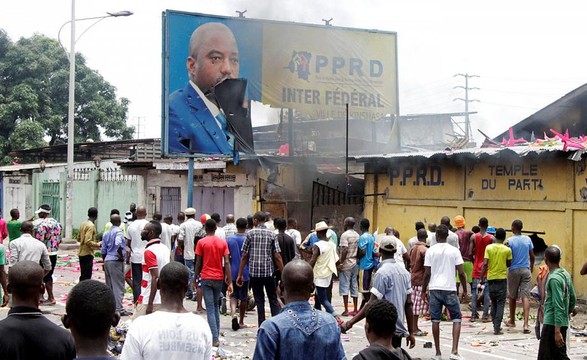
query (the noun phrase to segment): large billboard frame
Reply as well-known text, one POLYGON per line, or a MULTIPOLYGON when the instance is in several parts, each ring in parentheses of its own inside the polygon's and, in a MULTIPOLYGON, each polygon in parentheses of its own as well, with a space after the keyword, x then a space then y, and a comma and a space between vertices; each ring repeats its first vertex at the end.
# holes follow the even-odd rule
MULTIPOLYGON (((389 113, 399 119, 400 114, 399 97, 398 60, 397 37, 397 33, 392 31, 384 31, 380 30, 324 25, 260 19, 223 16, 172 10, 167 10, 163 12, 162 33, 162 85, 163 89, 162 94, 161 108, 162 114, 161 137, 162 143, 162 156, 172 158, 198 158, 209 157, 230 159, 232 156, 225 154, 219 154, 180 152, 169 152, 169 106, 170 84, 170 61, 169 20, 170 16, 185 16, 206 18, 223 22, 241 22, 255 23, 259 25, 270 24, 315 29, 320 29, 321 31, 338 30, 364 34, 380 34, 393 36, 393 79, 396 84, 390 84, 393 88, 395 95, 393 100, 395 111, 389 113)), ((340 109, 344 109, 344 103, 340 109)), ((364 120, 367 121, 378 121, 376 120, 364 120)), ((238 158, 238 153, 234 158, 238 158)))

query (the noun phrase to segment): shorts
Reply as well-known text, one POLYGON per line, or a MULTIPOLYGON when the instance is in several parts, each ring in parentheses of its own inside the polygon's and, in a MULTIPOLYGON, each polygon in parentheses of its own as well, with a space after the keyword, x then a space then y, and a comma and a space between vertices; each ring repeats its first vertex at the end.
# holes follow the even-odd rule
POLYGON ((430 314, 432 322, 441 322, 442 310, 443 304, 449 312, 450 316, 452 322, 461 322, 461 317, 462 317, 459 298, 456 291, 436 290, 429 290, 430 297, 429 302, 430 310, 430 314))
POLYGON ((231 295, 230 296, 231 299, 235 299, 243 301, 248 301, 248 299, 249 281, 244 281, 242 287, 237 286, 236 282, 234 279, 232 282, 233 287, 233 291, 231 295))
POLYGON ((373 269, 363 270, 364 269, 359 269, 358 278, 358 283, 359 291, 362 293, 370 293, 371 284, 372 280, 373 269))
POLYGON ((508 294, 508 298, 512 299, 517 300, 521 298, 530 298, 530 291, 531 273, 529 269, 525 268, 517 268, 519 269, 509 270, 507 280, 508 294))
POLYGON ((412 288, 412 292, 411 296, 413 305, 413 314, 416 315, 425 315, 429 314, 429 306, 424 300, 422 294, 422 286, 413 286, 412 288))
POLYGON ((357 264, 350 269, 341 271, 339 274, 339 296, 348 296, 350 291, 351 297, 358 297, 358 275, 359 269, 357 264))
MULTIPOLYGON (((469 261, 464 261, 463 266, 463 268, 467 278, 467 283, 472 283, 473 277, 472 278, 473 267, 473 263, 469 261)), ((456 277, 455 279, 457 284, 460 283, 460 280, 458 272, 456 273, 456 277)))
POLYGON ((43 281, 45 283, 52 282, 53 280, 52 275, 53 277, 54 270, 56 266, 57 259, 57 255, 49 255, 49 257, 51 265, 51 269, 48 273, 48 274, 44 276, 43 281))

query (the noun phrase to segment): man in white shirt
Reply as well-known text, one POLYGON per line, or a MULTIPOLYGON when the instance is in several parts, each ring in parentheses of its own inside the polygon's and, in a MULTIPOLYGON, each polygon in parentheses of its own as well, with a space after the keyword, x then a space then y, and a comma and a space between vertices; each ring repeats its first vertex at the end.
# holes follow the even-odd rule
POLYGON ((132 272, 132 277, 133 301, 136 303, 140 295, 141 289, 143 253, 147 242, 142 240, 141 235, 142 230, 148 222, 146 219, 147 213, 145 206, 139 206, 136 211, 137 219, 128 226, 126 235, 127 243, 127 249, 130 249, 130 260, 132 272))
POLYGON ((166 245, 171 251, 171 238, 172 234, 170 226, 167 223, 163 222, 163 217, 161 213, 156 213, 154 214, 153 215, 153 220, 158 222, 161 224, 162 230, 160 238, 162 244, 166 245))
POLYGON ((44 244, 32 236, 33 232, 33 223, 30 221, 24 221, 22 224, 20 229, 22 233, 21 237, 12 240, 9 245, 10 255, 10 261, 9 263, 10 267, 14 266, 17 262, 28 260, 37 263, 41 263, 44 269, 44 275, 48 274, 51 269, 51 264, 47 248, 44 244))
MULTIPOLYGON (((458 249, 460 249, 459 241, 458 236, 456 233, 451 230, 452 227, 450 223, 450 218, 447 216, 443 216, 440 221, 441 225, 445 225, 447 227, 448 231, 447 243, 458 249)), ((436 234, 434 234, 429 238, 430 242, 430 246, 432 246, 436 244, 437 243, 436 234)))
MULTIPOLYGON (((183 253, 184 261, 189 273, 189 287, 185 297, 193 300, 194 294, 193 284, 194 280, 195 262, 195 246, 194 239, 197 234, 202 230, 203 226, 199 221, 195 220, 196 210, 193 208, 187 208, 184 212, 186 219, 180 226, 178 237, 178 247, 183 249, 183 253)), ((201 308, 201 299, 198 303, 198 307, 201 308)))
POLYGON ((297 230, 298 226, 297 220, 294 218, 289 218, 287 221, 287 230, 284 232, 294 239, 295 242, 298 248, 301 245, 302 241, 301 233, 297 230))
POLYGON ((452 348, 450 359, 458 360, 463 358, 458 353, 458 346, 460 335, 462 317, 461 312, 459 298, 456 289, 455 276, 455 272, 458 271, 459 277, 463 290, 463 300, 465 303, 468 297, 467 292, 467 280, 463 265, 463 260, 459 250, 447 243, 448 231, 448 227, 443 224, 439 224, 436 230, 436 237, 437 241, 436 245, 432 246, 427 250, 424 262, 425 271, 422 292, 424 299, 430 304, 430 313, 432 324, 433 335, 436 351, 435 359, 441 359, 440 341, 439 337, 440 329, 439 325, 441 320, 442 310, 443 305, 449 312, 451 321, 453 322, 453 339, 452 348), (426 292, 430 290, 429 294, 426 292))
POLYGON ((157 285, 159 274, 163 267, 170 262, 170 250, 166 245, 162 244, 160 239, 161 231, 161 224, 156 221, 150 221, 145 226, 141 234, 142 239, 147 241, 143 254, 142 271, 141 293, 138 299, 134 318, 157 311, 161 305, 161 300, 157 285))
POLYGON ((163 267, 160 273, 159 285, 161 298, 161 306, 160 310, 152 314, 140 317, 133 322, 126 337, 121 356, 121 360, 158 359, 174 360, 193 359, 212 359, 212 337, 210 329, 206 321, 200 316, 186 310, 183 304, 183 299, 187 289, 189 274, 185 266, 177 262, 171 262, 163 267))
POLYGON ((392 226, 386 226, 384 234, 378 235, 376 241, 379 245, 383 239, 390 238, 396 245, 396 251, 394 257, 396 261, 405 266, 407 263, 409 267, 409 261, 410 261, 407 249, 406 248, 399 238, 394 235, 395 232, 392 226))
POLYGON ((226 239, 231 236, 236 234, 237 232, 237 228, 235 223, 235 219, 233 214, 229 214, 227 215, 226 216, 226 224, 223 228, 225 233, 226 239))
MULTIPOLYGON (((407 248, 408 256, 410 252, 412 247, 420 241, 417 236, 415 236, 413 237, 408 240, 407 244, 407 248)), ((423 222, 419 221, 418 220, 415 224, 415 228, 416 234, 417 234, 420 229, 425 229, 425 226, 423 222)))
POLYGON ((220 214, 216 213, 213 213, 210 217, 217 223, 217 227, 216 231, 214 235, 224 240, 226 240, 227 236, 224 229, 223 228, 220 224, 221 224, 221 219, 220 214))

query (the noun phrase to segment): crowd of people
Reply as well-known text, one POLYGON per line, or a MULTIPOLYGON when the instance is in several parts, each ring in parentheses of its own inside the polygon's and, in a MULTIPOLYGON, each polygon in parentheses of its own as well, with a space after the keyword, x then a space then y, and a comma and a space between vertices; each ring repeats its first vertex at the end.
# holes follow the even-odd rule
MULTIPOLYGON (((174 218, 156 213, 147 221, 147 208, 133 204, 123 216, 114 208, 101 236, 97 237, 98 210, 91 206, 79 232, 80 281, 70 292, 62 322, 67 331, 47 320, 38 307, 55 304, 52 282, 62 230, 61 224, 51 217, 51 206, 44 204, 36 212, 37 218, 20 222, 18 210, 11 210, 11 222, 0 222, 0 235, 9 239, 9 262, 4 245, 0 244, 0 280, 3 306, 11 305, 8 317, 0 322, 0 353, 8 359, 70 359, 77 358, 112 359, 107 349, 110 329, 125 315, 133 318, 121 355, 121 359, 212 359, 213 349, 220 346, 220 314, 229 312, 233 331, 258 326, 254 359, 346 359, 340 335, 365 318, 365 335, 370 344, 353 359, 410 359, 409 350, 415 346, 415 337, 429 335, 419 327, 420 318, 427 317, 431 320, 436 359, 441 359, 440 321, 452 321, 452 344, 449 359, 462 359, 459 350, 461 326, 464 316, 461 304, 471 304, 470 322, 492 322, 494 335, 503 335, 502 326, 516 327, 516 304, 521 299, 523 315, 522 332, 529 334, 530 298, 535 295, 539 303, 535 332, 539 342, 538 359, 568 359, 566 340, 570 316, 574 316, 576 299, 572 280, 568 272, 560 266, 562 250, 554 244, 544 251, 545 264, 538 271, 536 290, 530 288, 535 259, 532 240, 523 234, 523 221, 513 220, 511 227, 512 236, 506 237, 506 229, 490 227, 487 217, 480 218, 477 225, 467 230, 464 216, 455 216, 453 228, 450 217, 444 216, 438 225, 415 222, 415 235, 404 244, 398 231, 389 225, 381 235, 370 231, 370 221, 364 217, 357 224, 353 217, 345 218, 340 239, 326 220, 318 222, 308 236, 302 237, 295 219, 271 218, 270 214, 261 211, 244 218, 226 214, 224 227, 219 213, 196 216, 197 210, 189 207, 174 218), (106 283, 91 279, 97 249, 101 253, 106 283), (334 278, 339 280, 339 293, 345 310, 339 314, 333 305, 332 290, 334 278), (257 309, 257 325, 245 324, 245 314, 250 305, 250 291, 257 309), (123 300, 126 284, 132 289, 134 308, 124 309, 123 300), (190 312, 183 306, 186 300, 196 301, 196 312, 190 312), (269 303, 271 317, 266 319, 265 298, 269 303), (509 307, 509 318, 504 321, 506 301, 509 307), (206 320, 197 314, 205 312, 206 320)), ((581 273, 587 273, 587 263, 581 273)))

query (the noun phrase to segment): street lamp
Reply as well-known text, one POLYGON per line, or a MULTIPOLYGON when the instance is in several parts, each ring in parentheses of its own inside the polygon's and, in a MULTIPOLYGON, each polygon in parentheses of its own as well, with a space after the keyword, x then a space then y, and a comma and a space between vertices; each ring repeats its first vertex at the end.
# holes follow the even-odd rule
POLYGON ((58 38, 60 43, 60 34, 63 27, 69 23, 71 24, 71 33, 69 57, 70 66, 69 75, 69 89, 68 112, 67 168, 66 195, 66 205, 65 236, 68 240, 72 238, 73 224, 73 210, 72 206, 73 186, 74 144, 74 119, 75 97, 75 45, 77 41, 88 30, 99 22, 106 18, 129 16, 134 13, 128 11, 112 12, 102 16, 76 19, 75 14, 75 0, 72 0, 71 11, 71 20, 63 24, 60 28, 58 38), (82 32, 78 38, 76 38, 75 31, 75 22, 85 20, 98 20, 82 32))

